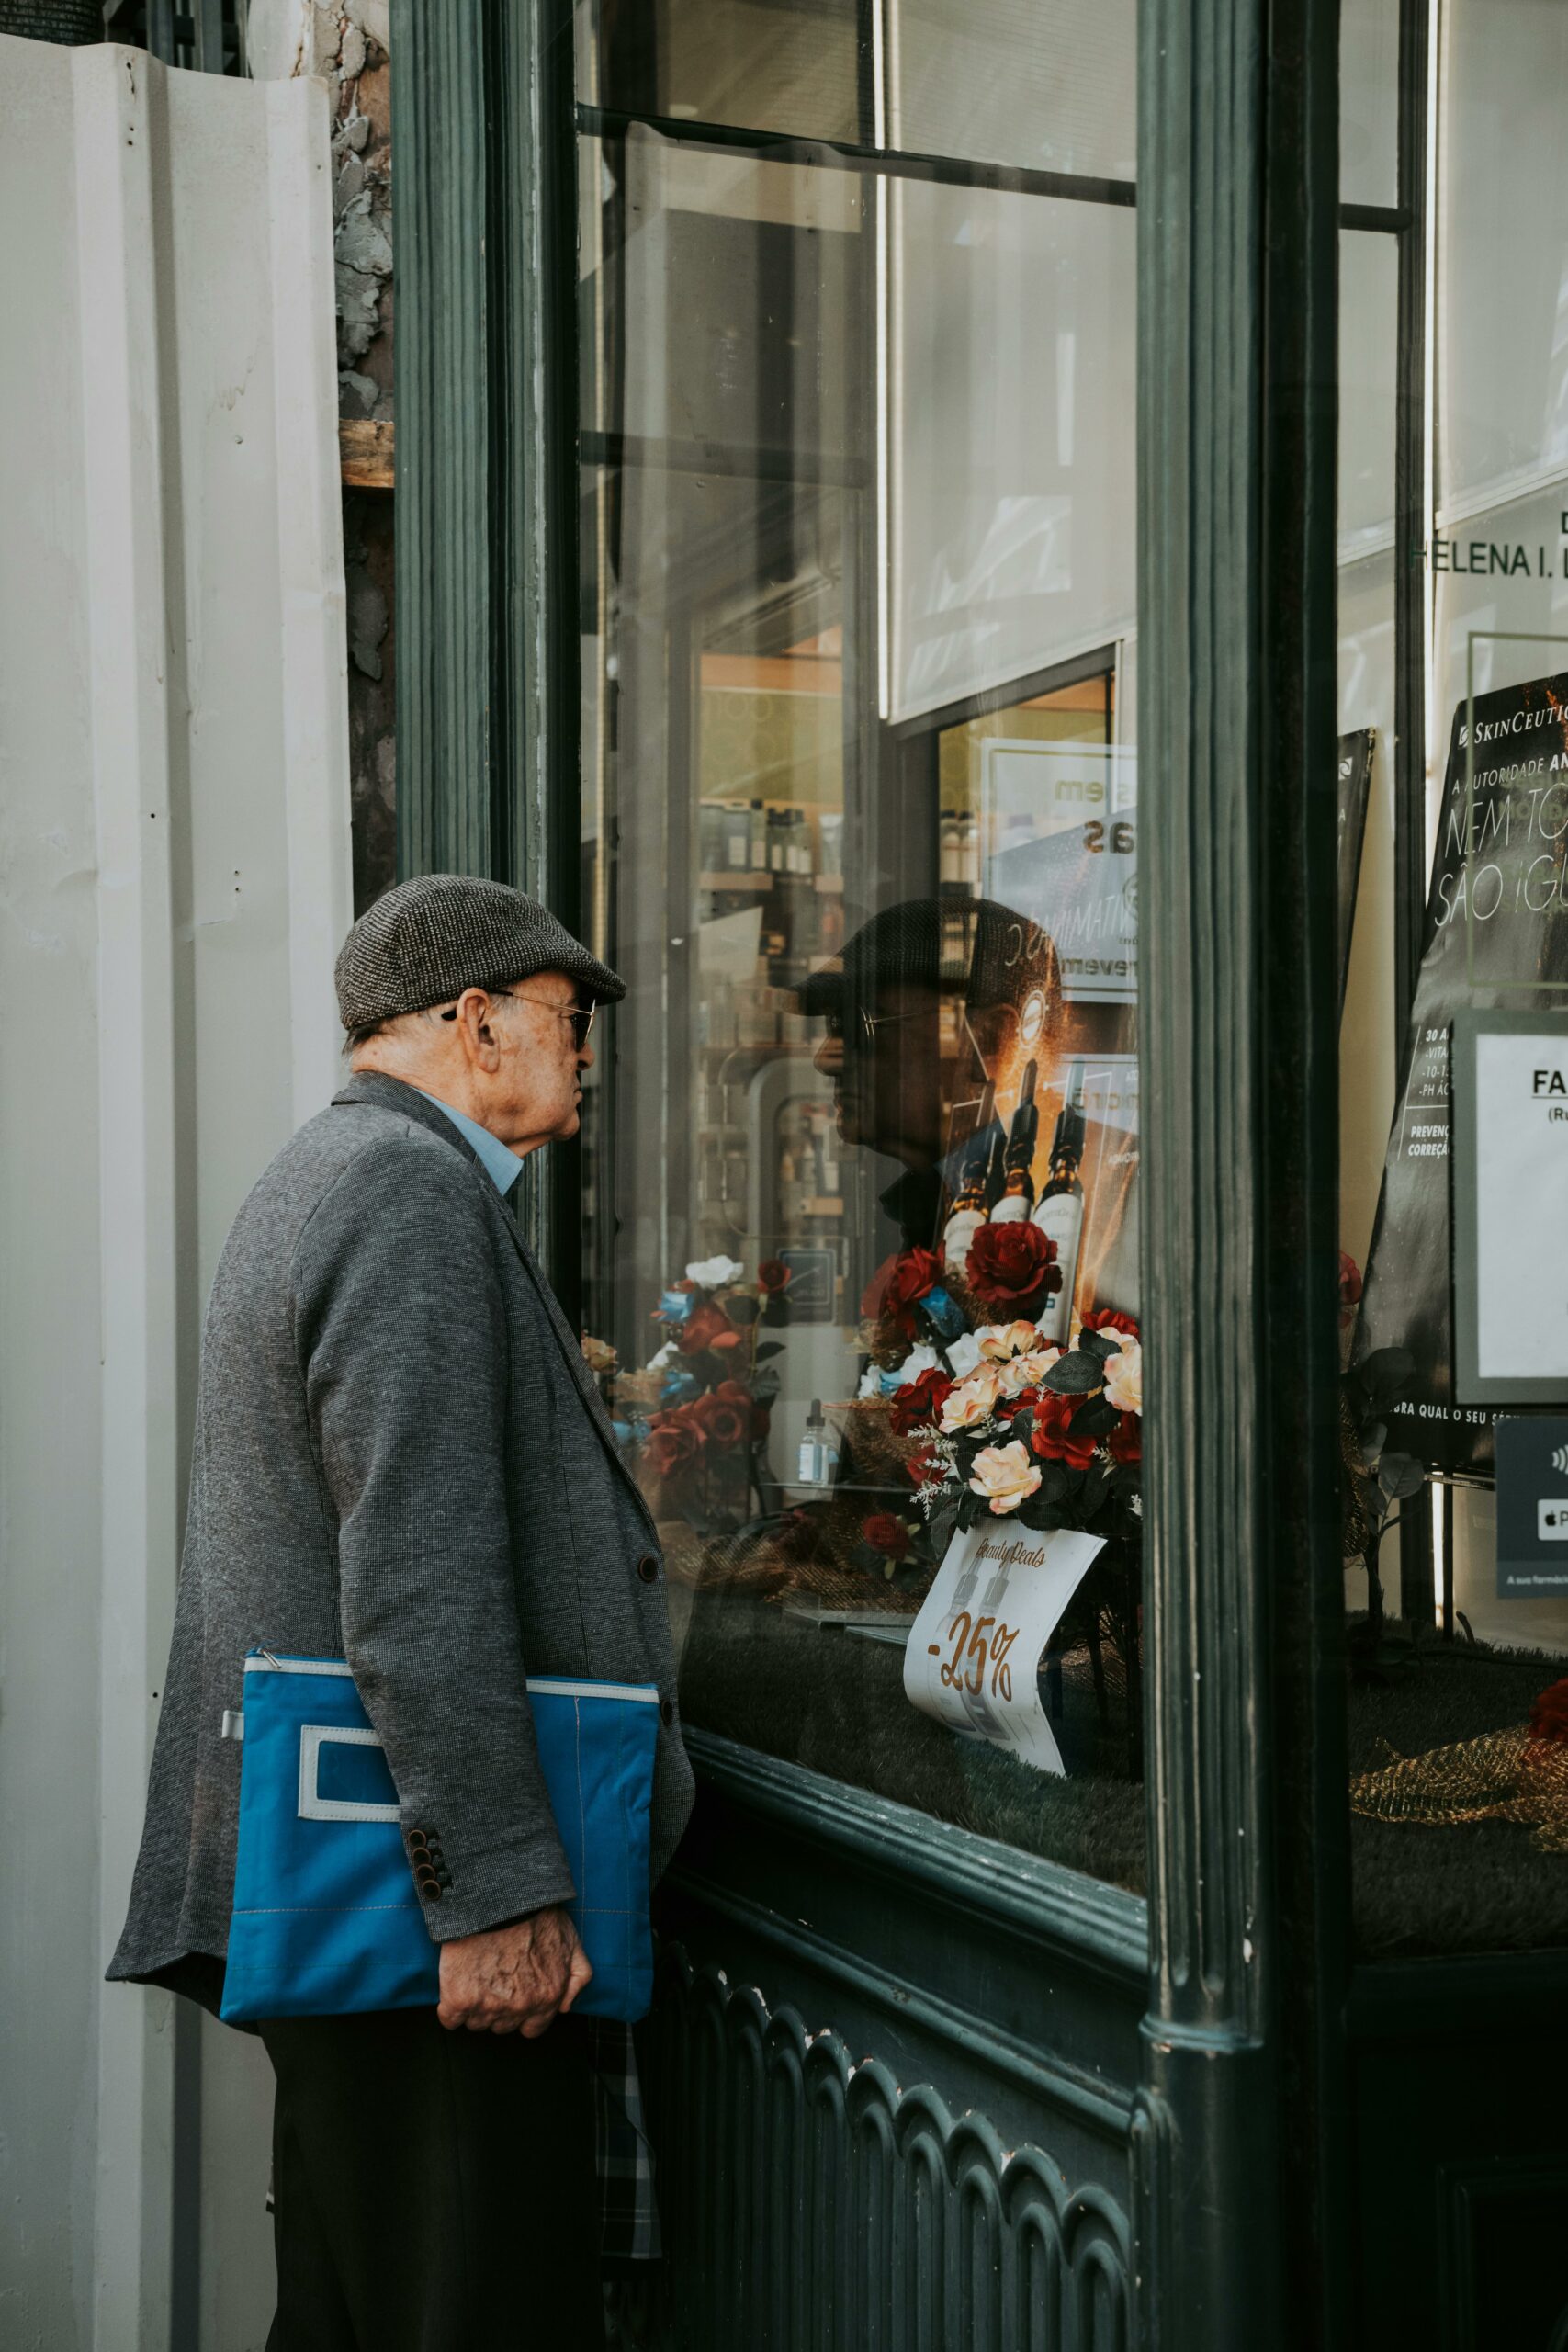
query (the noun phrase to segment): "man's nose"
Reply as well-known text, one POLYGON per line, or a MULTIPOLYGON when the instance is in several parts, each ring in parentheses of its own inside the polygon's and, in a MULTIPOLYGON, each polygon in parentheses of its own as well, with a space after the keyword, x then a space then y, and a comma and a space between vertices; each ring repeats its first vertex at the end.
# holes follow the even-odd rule
POLYGON ((829 1036, 824 1036, 814 1057, 814 1066, 819 1073, 836 1079, 841 1076, 843 1066, 843 1051, 841 1040, 829 1036))
POLYGON ((594 1050, 585 1039, 576 1049, 576 1060, 579 1070, 587 1070, 594 1065, 595 1059, 594 1050))

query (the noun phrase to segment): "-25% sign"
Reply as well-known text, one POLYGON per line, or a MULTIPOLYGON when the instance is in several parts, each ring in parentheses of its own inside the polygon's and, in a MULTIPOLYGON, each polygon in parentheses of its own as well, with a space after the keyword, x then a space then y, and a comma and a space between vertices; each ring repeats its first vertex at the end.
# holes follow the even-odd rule
MULTIPOLYGON (((951 1645, 951 1656, 942 1659, 939 1679, 943 1686, 978 1698, 986 1694, 988 1674, 990 1695, 1010 1702, 1013 1691, 1010 1657, 1019 1629, 990 1614, 972 1618, 969 1611, 961 1611, 953 1619, 946 1636, 951 1645)), ((941 1644, 929 1645, 930 1655, 941 1656, 941 1644)))

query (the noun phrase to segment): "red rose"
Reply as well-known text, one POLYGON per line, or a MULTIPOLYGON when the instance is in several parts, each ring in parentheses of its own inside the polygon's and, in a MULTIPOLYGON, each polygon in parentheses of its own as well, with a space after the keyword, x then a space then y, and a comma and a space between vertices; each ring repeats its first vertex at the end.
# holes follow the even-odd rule
POLYGON ((1080 1398, 1047 1391, 1036 1409, 1030 1446, 1039 1457, 1061 1462, 1075 1469, 1086 1469, 1093 1460, 1097 1442, 1093 1436, 1073 1433, 1072 1423, 1080 1398))
POLYGON ((1340 1250, 1338 1254, 1338 1300, 1341 1316, 1347 1321, 1361 1299, 1363 1291, 1363 1279, 1360 1270, 1347 1251, 1340 1250))
POLYGON ((770 1295, 776 1295, 783 1292, 793 1279, 792 1270, 777 1258, 772 1258, 759 1262, 757 1278, 760 1288, 770 1295))
POLYGON ((656 1416, 644 1449, 644 1458, 654 1476, 664 1478, 693 1460, 698 1450, 701 1431, 684 1414, 682 1408, 656 1416))
POLYGON ((908 1528, 893 1514, 885 1512, 869 1515, 862 1524, 862 1536, 870 1546, 896 1563, 904 1559, 909 1552, 911 1540, 908 1528))
POLYGON ((914 1452, 906 1461, 906 1472, 912 1484, 918 1487, 938 1473, 943 1466, 942 1457, 931 1450, 922 1447, 914 1452))
POLYGON ((1092 1311, 1082 1318, 1081 1330, 1087 1332, 1094 1331, 1117 1330, 1134 1340, 1140 1339, 1139 1327, 1135 1319, 1124 1311, 1112 1308, 1104 1308, 1092 1311))
MULTIPOLYGON (((694 1400, 688 1410, 708 1442, 720 1447, 739 1444, 749 1432, 751 1415, 750 1397, 742 1390, 739 1399, 717 1389, 694 1400)), ((739 1384, 725 1384, 725 1387, 735 1387, 739 1384)))
POLYGON ((1062 1273, 1055 1262, 1057 1247, 1039 1227, 1029 1222, 990 1222, 978 1227, 969 1246, 965 1277, 978 1299, 998 1314, 1018 1315, 1042 1296, 1061 1288, 1062 1273))
POLYGON ((1122 1464, 1135 1464, 1141 1462, 1141 1418, 1136 1414, 1125 1412, 1119 1416, 1117 1425, 1108 1438, 1109 1451, 1114 1460, 1122 1464))
POLYGON ((938 1367, 931 1367, 894 1392, 890 1400, 890 1420, 894 1431, 904 1436, 919 1426, 933 1424, 954 1384, 951 1377, 938 1367))
POLYGON ((913 1306, 944 1280, 943 1261, 938 1253, 915 1246, 886 1262, 874 1275, 863 1297, 861 1310, 865 1317, 890 1317, 898 1331, 907 1337, 914 1336, 913 1306))
POLYGON ((710 1302, 697 1306, 675 1332, 681 1352, 694 1354, 709 1350, 721 1351, 739 1345, 741 1335, 719 1307, 710 1302))
POLYGON ((1530 1740, 1534 1743, 1545 1746, 1556 1746, 1568 1743, 1568 1679, 1562 1679, 1547 1688, 1532 1702, 1529 1719, 1530 1740))

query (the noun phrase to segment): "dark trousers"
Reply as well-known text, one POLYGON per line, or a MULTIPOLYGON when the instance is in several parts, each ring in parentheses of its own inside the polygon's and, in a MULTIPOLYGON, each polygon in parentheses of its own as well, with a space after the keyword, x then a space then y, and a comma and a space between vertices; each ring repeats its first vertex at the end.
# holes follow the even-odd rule
POLYGON ((562 2020, 536 2041, 443 2029, 432 2009, 273 2021, 260 2030, 275 2071, 274 2182, 278 2301, 267 2352, 598 2352, 604 2340, 598 2278, 594 2132, 585 2038, 562 2020))

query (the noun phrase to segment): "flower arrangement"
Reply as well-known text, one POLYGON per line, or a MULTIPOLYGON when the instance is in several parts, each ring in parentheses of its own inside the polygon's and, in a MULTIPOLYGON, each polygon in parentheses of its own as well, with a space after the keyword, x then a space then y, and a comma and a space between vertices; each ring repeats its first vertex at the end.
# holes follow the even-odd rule
POLYGON ((862 1404, 885 1403, 891 1431, 906 1442, 905 1464, 938 1557, 953 1533, 986 1516, 1012 1516, 1033 1530, 1076 1527, 1111 1540, 1137 1538, 1141 1519, 1142 1355, 1138 1326, 1131 1316, 1111 1307, 1087 1314, 1067 1350, 1045 1341, 1036 1318, 1062 1282, 1054 1244, 1038 1227, 1021 1223, 980 1227, 962 1274, 930 1250, 908 1250, 879 1272, 863 1303, 872 1361, 860 1390, 862 1404))
POLYGON ((780 1351, 779 1342, 759 1341, 759 1324, 784 1319, 790 1273, 780 1261, 768 1261, 749 1282, 740 1262, 721 1255, 687 1265, 683 1277, 663 1291, 653 1317, 667 1336, 642 1370, 619 1373, 614 1351, 585 1335, 581 1345, 605 1392, 619 1439, 659 1488, 661 1507, 678 1511, 700 1498, 711 1511, 716 1487, 736 1489, 734 1499, 743 1507, 757 1478, 757 1452, 765 1439, 778 1377, 766 1362, 780 1351))

